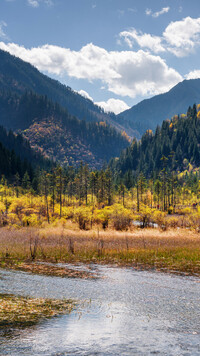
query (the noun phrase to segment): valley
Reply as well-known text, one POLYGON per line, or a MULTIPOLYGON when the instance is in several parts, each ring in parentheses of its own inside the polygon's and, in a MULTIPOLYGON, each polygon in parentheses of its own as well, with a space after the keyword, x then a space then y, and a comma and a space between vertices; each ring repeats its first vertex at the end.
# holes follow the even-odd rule
POLYGON ((199 5, 170 0, 162 8, 159 1, 107 1, 20 0, 2 0, 0 4, 0 263, 0 356, 100 355, 104 356, 131 355, 200 355, 199 335, 200 224, 200 77, 199 62, 200 30, 199 5))

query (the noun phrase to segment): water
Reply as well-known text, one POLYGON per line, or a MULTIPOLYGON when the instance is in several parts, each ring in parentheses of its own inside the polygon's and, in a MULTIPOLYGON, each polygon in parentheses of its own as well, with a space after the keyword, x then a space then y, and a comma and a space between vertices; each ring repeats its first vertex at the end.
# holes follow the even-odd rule
POLYGON ((102 278, 94 280, 66 279, 62 278, 32 275, 23 272, 1 271, 0 288, 1 292, 39 297, 60 298, 73 298, 85 302, 70 314, 54 318, 23 330, 13 330, 8 333, 0 332, 0 355, 28 356, 37 355, 51 355, 55 356, 74 355, 173 355, 195 356, 200 354, 200 279, 193 277, 183 277, 153 272, 135 271, 130 268, 120 268, 98 267, 92 266, 102 278))

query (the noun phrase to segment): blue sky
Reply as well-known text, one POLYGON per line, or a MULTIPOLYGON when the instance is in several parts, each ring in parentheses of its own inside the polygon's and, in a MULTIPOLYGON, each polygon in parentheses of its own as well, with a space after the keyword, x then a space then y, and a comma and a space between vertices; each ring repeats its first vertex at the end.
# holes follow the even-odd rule
POLYGON ((144 99, 166 91, 184 79, 200 78, 200 0, 72 0, 0 0, 0 48, 5 50, 31 63, 44 73, 58 80, 84 95, 89 97, 107 110, 112 110, 117 113, 131 106, 144 99))

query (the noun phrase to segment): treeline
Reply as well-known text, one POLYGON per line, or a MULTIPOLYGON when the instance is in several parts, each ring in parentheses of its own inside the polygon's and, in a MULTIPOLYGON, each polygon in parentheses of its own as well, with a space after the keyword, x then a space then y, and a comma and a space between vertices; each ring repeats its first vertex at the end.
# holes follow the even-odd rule
POLYGON ((81 164, 78 169, 71 167, 65 168, 58 166, 49 171, 42 170, 38 171, 35 177, 37 184, 34 180, 34 187, 27 173, 25 180, 24 176, 18 187, 21 186, 24 193, 31 189, 34 194, 42 194, 46 196, 50 196, 52 200, 53 211, 55 201, 59 201, 62 207, 62 199, 66 200, 74 197, 79 201, 79 204, 88 204, 88 196, 90 195, 91 201, 101 203, 111 206, 114 192, 114 183, 111 171, 108 169, 97 171, 90 171, 87 164, 85 165, 81 164))
POLYGON ((192 201, 196 204, 198 198, 199 190, 200 171, 192 172, 180 175, 174 172, 168 173, 164 168, 155 179, 146 179, 142 172, 132 183, 132 186, 126 187, 124 179, 115 176, 109 168, 93 171, 89 170, 88 165, 81 164, 79 168, 69 167, 64 169, 60 166, 54 167, 49 171, 41 170, 32 171, 28 166, 23 176, 13 170, 13 179, 7 180, 2 176, 1 184, 13 187, 16 196, 22 195, 30 193, 34 196, 44 197, 47 211, 46 212, 47 218, 50 210, 54 213, 55 204, 59 204, 60 208, 59 215, 61 219, 62 215, 62 210, 64 206, 72 205, 73 200, 79 205, 92 206, 90 205, 103 207, 112 205, 117 202, 122 204, 125 208, 130 202, 135 203, 135 208, 139 213, 146 206, 157 209, 162 211, 166 211, 170 214, 176 212, 176 208, 178 204, 186 205, 191 201, 191 197, 195 197, 192 201))
POLYGON ((180 171, 187 170, 191 164, 193 168, 200 166, 200 113, 195 104, 193 107, 189 107, 186 115, 176 115, 170 120, 165 120, 160 128, 159 125, 154 134, 151 130, 147 130, 140 141, 133 140, 132 145, 122 152, 119 159, 113 159, 110 164, 111 169, 116 172, 121 176, 128 175, 133 178, 138 176, 141 171, 146 177, 151 178, 157 176, 164 167, 168 171, 180 171), (163 162, 162 157, 165 157, 163 162))

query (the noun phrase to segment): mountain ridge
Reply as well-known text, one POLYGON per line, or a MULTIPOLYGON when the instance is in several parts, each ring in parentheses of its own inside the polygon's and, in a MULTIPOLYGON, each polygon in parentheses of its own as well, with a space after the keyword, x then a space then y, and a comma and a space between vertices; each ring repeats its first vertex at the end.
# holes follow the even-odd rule
POLYGON ((186 112, 187 108, 195 103, 198 104, 200 101, 200 79, 192 79, 188 80, 184 80, 169 90, 168 92, 160 94, 144 100, 135 105, 131 108, 117 115, 119 118, 124 119, 131 122, 132 129, 136 130, 140 133, 140 137, 146 130, 150 129, 155 130, 157 125, 161 125, 163 120, 170 119, 173 115, 177 114, 179 115, 186 112))
POLYGON ((105 121, 120 132, 126 130, 127 134, 132 137, 138 133, 133 131, 128 122, 126 122, 122 119, 118 119, 114 113, 107 113, 100 107, 94 104, 92 100, 86 98, 77 92, 72 90, 70 87, 65 85, 54 79, 53 79, 42 73, 39 70, 29 63, 24 61, 17 57, 11 55, 7 52, 0 50, 0 90, 11 91, 21 96, 26 91, 32 91, 40 95, 45 95, 55 103, 57 103, 64 108, 67 109, 70 114, 81 120, 85 120, 89 122, 105 121))

